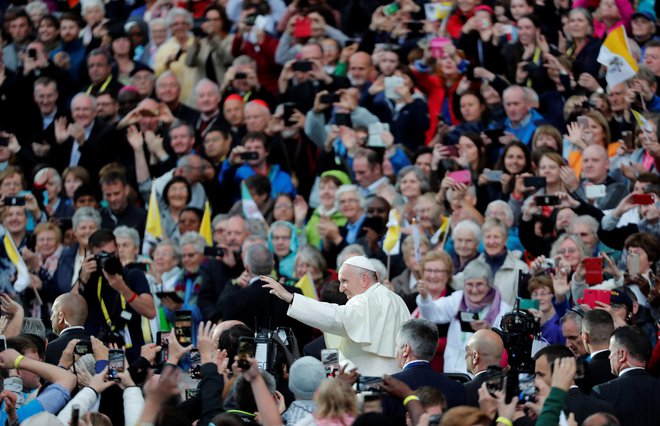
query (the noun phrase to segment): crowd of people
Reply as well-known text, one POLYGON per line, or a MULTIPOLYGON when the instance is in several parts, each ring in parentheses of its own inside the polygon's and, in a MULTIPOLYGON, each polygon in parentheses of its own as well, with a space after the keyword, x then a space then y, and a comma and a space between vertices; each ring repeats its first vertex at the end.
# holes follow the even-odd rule
POLYGON ((374 2, 325 0, 35 0, 0 3, 0 239, 0 423, 11 425, 344 425, 655 425, 660 404, 660 44, 656 2, 649 0, 483 0, 374 2))

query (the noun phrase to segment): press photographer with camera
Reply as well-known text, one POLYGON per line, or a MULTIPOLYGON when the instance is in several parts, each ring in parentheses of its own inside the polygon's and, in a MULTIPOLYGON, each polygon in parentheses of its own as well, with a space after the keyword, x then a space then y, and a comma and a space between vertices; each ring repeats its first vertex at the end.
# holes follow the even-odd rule
POLYGON ((130 362, 139 356, 139 349, 145 342, 144 336, 150 336, 149 323, 141 317, 152 319, 156 316, 153 299, 144 273, 138 269, 124 269, 117 255, 117 246, 115 237, 110 230, 98 230, 89 237, 89 251, 83 262, 79 276, 71 291, 81 293, 88 304, 89 312, 85 328, 90 334, 98 336, 105 344, 114 343, 126 346, 126 356, 130 362))

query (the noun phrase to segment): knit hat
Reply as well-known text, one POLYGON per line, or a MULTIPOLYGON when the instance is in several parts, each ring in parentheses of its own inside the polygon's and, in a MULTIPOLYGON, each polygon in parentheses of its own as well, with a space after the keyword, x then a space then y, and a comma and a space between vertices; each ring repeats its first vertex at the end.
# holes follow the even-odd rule
POLYGON ((310 356, 305 356, 295 361, 290 368, 288 386, 290 390, 298 399, 309 400, 313 398, 314 393, 322 381, 326 378, 325 374, 325 370, 320 360, 310 356))

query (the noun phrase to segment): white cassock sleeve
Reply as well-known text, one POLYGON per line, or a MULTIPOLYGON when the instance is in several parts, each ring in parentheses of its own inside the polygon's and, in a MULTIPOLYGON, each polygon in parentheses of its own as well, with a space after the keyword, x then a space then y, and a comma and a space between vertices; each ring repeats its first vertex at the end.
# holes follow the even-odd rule
POLYGON ((347 333, 341 320, 340 309, 344 306, 322 302, 297 294, 294 298, 288 310, 287 314, 291 317, 305 324, 318 329, 324 332, 346 337, 347 333))

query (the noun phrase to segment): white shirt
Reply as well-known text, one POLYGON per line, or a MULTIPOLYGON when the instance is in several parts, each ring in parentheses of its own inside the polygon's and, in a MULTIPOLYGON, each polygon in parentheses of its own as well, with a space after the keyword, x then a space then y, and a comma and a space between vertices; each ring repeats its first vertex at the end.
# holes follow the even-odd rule
POLYGON ((620 371, 618 376, 619 378, 623 376, 625 374, 634 370, 644 370, 644 368, 642 367, 629 367, 620 371))

